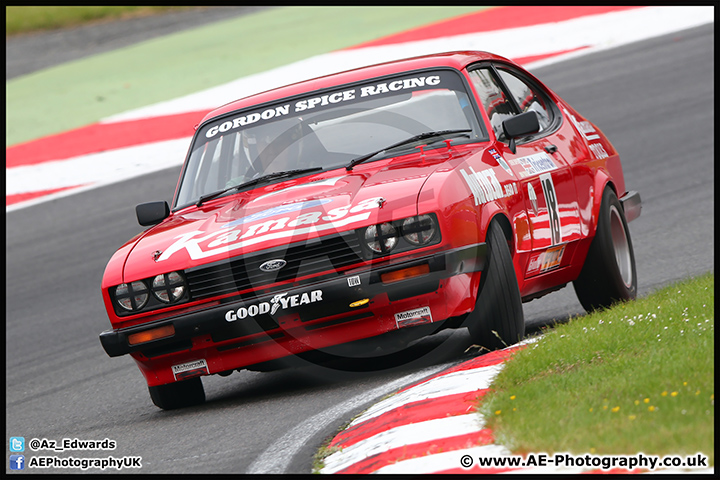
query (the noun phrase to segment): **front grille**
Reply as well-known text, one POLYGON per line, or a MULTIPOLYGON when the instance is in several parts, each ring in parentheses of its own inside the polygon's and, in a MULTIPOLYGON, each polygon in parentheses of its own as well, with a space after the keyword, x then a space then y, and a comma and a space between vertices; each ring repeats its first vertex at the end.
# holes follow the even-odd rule
POLYGON ((292 281, 300 277, 325 272, 330 272, 337 276, 339 270, 362 261, 361 251, 358 239, 354 231, 338 235, 333 235, 311 241, 305 241, 273 249, 242 256, 191 269, 185 271, 191 298, 197 300, 250 289, 257 289, 277 282, 292 281), (288 263, 280 270, 273 272, 265 272, 259 269, 260 265, 273 259, 283 259, 288 263))

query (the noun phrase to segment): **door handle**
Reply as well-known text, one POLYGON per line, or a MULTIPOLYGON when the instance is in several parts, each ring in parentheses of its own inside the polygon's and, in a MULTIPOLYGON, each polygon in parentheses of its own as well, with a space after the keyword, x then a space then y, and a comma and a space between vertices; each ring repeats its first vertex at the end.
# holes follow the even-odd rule
POLYGON ((554 145, 550 144, 550 145, 544 147, 544 150, 548 153, 552 154, 556 152, 557 151, 557 147, 554 145))

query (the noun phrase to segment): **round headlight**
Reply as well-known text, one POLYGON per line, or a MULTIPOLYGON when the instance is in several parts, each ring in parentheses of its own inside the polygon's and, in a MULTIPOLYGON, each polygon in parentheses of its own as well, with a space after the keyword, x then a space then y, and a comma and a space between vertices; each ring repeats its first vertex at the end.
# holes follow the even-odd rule
POLYGON ((149 298, 147 287, 144 282, 137 281, 129 284, 121 284, 116 287, 115 294, 116 301, 120 307, 128 311, 134 311, 139 310, 145 306, 149 298))
POLYGON ((182 276, 176 272, 171 272, 167 274, 158 275, 153 279, 152 288, 153 295, 159 300, 164 303, 172 303, 180 299, 183 295, 185 291, 185 285, 182 276))
POLYGON ((366 244, 369 249, 376 253, 387 253, 393 249, 397 243, 398 239, 398 233, 396 228, 390 223, 385 223, 378 225, 374 225, 366 228, 364 237, 366 244))
POLYGON ((402 225, 402 230, 404 238, 410 243, 414 245, 425 245, 431 242, 434 238, 436 229, 434 219, 429 215, 421 215, 417 217, 410 217, 405 220, 402 225))

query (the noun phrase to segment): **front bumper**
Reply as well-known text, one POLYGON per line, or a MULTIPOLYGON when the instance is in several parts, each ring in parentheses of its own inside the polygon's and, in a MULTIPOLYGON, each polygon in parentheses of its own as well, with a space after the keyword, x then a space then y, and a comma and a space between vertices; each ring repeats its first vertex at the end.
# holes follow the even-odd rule
POLYGON ((387 264, 362 271, 351 272, 341 277, 265 295, 238 300, 236 296, 205 310, 192 312, 159 321, 127 328, 102 332, 100 336, 101 343, 107 354, 112 357, 138 352, 149 358, 192 348, 192 338, 210 334, 214 344, 264 333, 302 326, 307 332, 335 323, 349 322, 357 317, 365 318, 361 310, 367 310, 373 298, 386 293, 390 303, 437 291, 441 280, 457 275, 478 272, 483 269, 487 251, 485 243, 480 243, 403 262, 387 264), (174 334, 170 337, 130 346, 128 339, 129 335, 171 324, 174 328, 174 334), (388 284, 380 278, 384 274, 426 264, 430 271, 424 275, 388 284))

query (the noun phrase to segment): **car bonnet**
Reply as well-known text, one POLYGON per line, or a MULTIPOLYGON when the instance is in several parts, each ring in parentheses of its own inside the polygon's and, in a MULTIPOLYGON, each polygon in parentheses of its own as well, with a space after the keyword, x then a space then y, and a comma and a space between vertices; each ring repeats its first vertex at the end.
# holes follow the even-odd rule
POLYGON ((411 154, 402 161, 382 160, 358 167, 349 173, 341 169, 277 183, 208 202, 200 208, 190 207, 176 212, 164 222, 148 230, 136 243, 125 262, 124 281, 131 281, 170 271, 181 270, 263 250, 299 242, 375 224, 417 215, 417 195, 430 174, 449 157, 449 151, 441 149, 427 155, 411 154))

